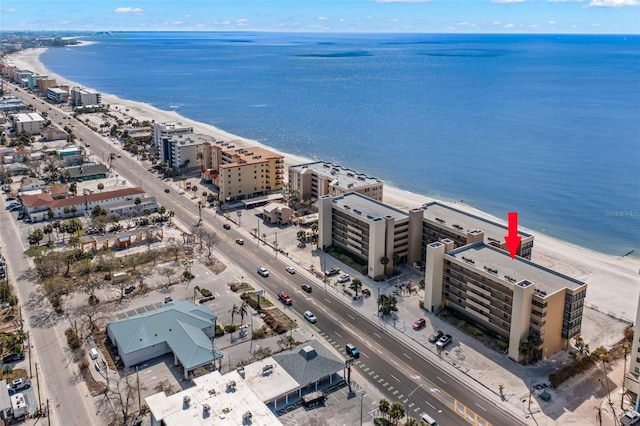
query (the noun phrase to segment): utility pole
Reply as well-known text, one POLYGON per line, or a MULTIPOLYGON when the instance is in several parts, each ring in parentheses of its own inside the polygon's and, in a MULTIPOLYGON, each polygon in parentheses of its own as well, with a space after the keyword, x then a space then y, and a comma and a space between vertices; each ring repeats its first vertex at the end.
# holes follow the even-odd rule
POLYGON ((47 399, 46 402, 47 406, 46 410, 46 414, 48 421, 48 426, 51 426, 51 420, 49 410, 49 399, 47 399))
POLYGON ((38 411, 40 412, 42 411, 41 396, 39 385, 39 378, 38 369, 38 365, 39 364, 35 363, 36 373, 36 380, 38 396, 38 403, 39 401, 38 411))
POLYGON ((256 234, 257 242, 257 247, 259 247, 260 239, 260 231, 259 227, 260 223, 260 219, 258 217, 257 219, 257 230, 256 234))
MULTIPOLYGON (((136 372, 137 388, 137 392, 139 407, 139 412, 141 412, 141 400, 140 387, 138 370, 139 370, 138 366, 136 366, 136 372)), ((108 372, 107 373, 108 375, 108 372)))

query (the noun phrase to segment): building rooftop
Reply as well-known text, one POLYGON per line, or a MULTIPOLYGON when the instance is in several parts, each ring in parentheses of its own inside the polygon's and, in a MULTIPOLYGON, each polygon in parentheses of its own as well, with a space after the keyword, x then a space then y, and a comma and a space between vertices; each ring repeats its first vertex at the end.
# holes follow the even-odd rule
POLYGON ((261 147, 248 147, 250 148, 227 149, 223 151, 223 155, 228 162, 220 166, 220 168, 228 168, 237 167, 238 165, 257 164, 263 163, 275 159, 275 160, 284 159, 283 155, 274 152, 261 147))
POLYGON ((163 425, 170 426, 198 426, 223 424, 234 425, 250 424, 254 426, 273 426, 282 424, 274 414, 252 389, 249 383, 243 379, 237 371, 233 371, 222 376, 218 370, 194 379, 195 386, 167 397, 163 392, 149 396, 145 400, 155 420, 161 420, 163 425), (250 415, 250 423, 246 417, 250 415))
POLYGON ((286 370, 279 365, 273 357, 268 357, 264 359, 250 364, 243 367, 243 373, 244 379, 251 388, 261 400, 266 403, 296 390, 302 385, 296 381, 286 370))
POLYGON ((449 256, 462 261, 470 268, 476 269, 483 273, 493 275, 497 281, 503 281, 505 286, 511 286, 524 280, 534 283, 537 289, 543 292, 542 298, 565 288, 575 290, 586 285, 585 283, 532 262, 521 257, 516 257, 513 261, 507 252, 481 242, 477 242, 451 251, 445 254, 445 258, 449 256))
POLYGON ((323 176, 331 179, 334 186, 342 188, 346 190, 351 189, 355 189, 359 187, 367 187, 373 185, 381 184, 383 182, 378 179, 332 163, 320 161, 292 166, 291 165, 290 170, 295 170, 301 173, 314 173, 319 176, 323 176))
MULTIPOLYGON (((460 210, 438 202, 431 202, 420 207, 423 211, 423 217, 441 227, 445 227, 456 233, 465 234, 470 231, 477 230, 483 231, 486 240, 500 243, 504 242, 504 237, 508 232, 507 226, 460 210)), ((533 238, 533 236, 519 230, 519 234, 524 240, 533 238)))
POLYGON ((74 179, 82 176, 102 174, 108 174, 108 166, 101 164, 94 164, 92 165, 85 165, 69 167, 65 169, 68 174, 70 179, 74 179))
POLYGON ((271 357, 301 386, 303 386, 340 371, 344 368, 344 361, 336 357, 330 350, 326 348, 319 342, 315 340, 310 340, 289 350, 284 351, 274 355, 271 357))
POLYGON ((200 145, 206 142, 210 142, 214 140, 212 136, 200 134, 190 133, 170 133, 167 137, 168 140, 172 142, 179 146, 183 146, 200 145))
POLYGON ((332 201, 334 205, 344 210, 348 210, 361 216, 365 221, 378 221, 387 216, 391 216, 396 220, 404 219, 408 217, 407 213, 401 210, 355 192, 350 192, 339 196, 333 197, 332 201))
POLYGON ((44 119, 40 114, 36 113, 19 113, 14 115, 14 120, 17 122, 29 122, 40 121, 44 121, 44 119))

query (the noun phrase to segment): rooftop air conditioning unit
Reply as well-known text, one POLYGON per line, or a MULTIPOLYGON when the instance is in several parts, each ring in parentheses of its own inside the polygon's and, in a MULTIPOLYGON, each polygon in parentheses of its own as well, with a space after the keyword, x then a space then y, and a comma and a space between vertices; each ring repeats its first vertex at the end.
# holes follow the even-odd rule
POLYGON ((203 403, 203 408, 204 412, 208 413, 210 411, 210 407, 209 404, 205 403, 204 405, 203 403))

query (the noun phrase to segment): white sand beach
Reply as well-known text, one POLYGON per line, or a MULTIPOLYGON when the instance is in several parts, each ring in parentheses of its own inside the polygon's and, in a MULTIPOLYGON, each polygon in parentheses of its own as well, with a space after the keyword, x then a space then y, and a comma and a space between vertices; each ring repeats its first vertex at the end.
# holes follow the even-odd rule
MULTIPOLYGON (((588 283, 586 301, 588 306, 622 319, 634 322, 638 301, 638 289, 640 285, 640 261, 633 257, 617 257, 582 248, 532 230, 522 228, 535 236, 532 260, 546 267, 588 283)), ((211 135, 218 139, 237 141, 239 144, 264 146, 258 142, 228 133, 213 126, 188 119, 175 112, 164 111, 144 103, 125 100, 109 94, 103 94, 103 102, 113 106, 121 106, 120 110, 128 109, 128 114, 140 120, 155 120, 156 122, 177 121, 193 126, 194 132, 211 135)), ((48 71, 39 60, 39 55, 47 49, 39 48, 21 51, 8 57, 5 62, 55 78, 58 82, 81 86, 48 71)), ((384 192, 384 201, 401 209, 415 208, 433 199, 385 185, 384 192)), ((506 224, 506 211, 504 218, 496 218, 463 203, 449 203, 462 210, 506 224)), ((282 153, 285 157, 285 163, 289 165, 313 161, 307 158, 282 153)))

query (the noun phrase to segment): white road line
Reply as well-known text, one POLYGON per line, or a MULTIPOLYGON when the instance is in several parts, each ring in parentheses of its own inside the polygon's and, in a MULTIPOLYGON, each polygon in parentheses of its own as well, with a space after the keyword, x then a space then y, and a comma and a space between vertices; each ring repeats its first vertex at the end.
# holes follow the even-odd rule
POLYGON ((404 356, 410 360, 413 359, 405 353, 403 353, 404 356))
POLYGON ((339 338, 343 338, 342 337, 339 333, 335 332, 335 333, 339 338))
POLYGON ((436 407, 427 401, 424 402, 426 403, 432 408, 435 410, 436 410, 436 407))
POLYGON ((326 298, 323 299, 329 304, 331 304, 331 301, 330 301, 326 298))
POLYGON ((355 319, 352 315, 348 314, 346 315, 353 320, 355 320, 355 319))
POLYGON ((486 412, 487 410, 483 407, 476 403, 475 405, 479 407, 481 409, 486 412))
POLYGON ((446 384, 447 382, 438 376, 437 375, 437 379, 438 379, 442 382, 446 384))
POLYGON ((393 377, 396 381, 400 383, 400 380, 396 377, 393 375, 390 376, 393 377))
POLYGON ((400 366, 399 365, 396 361, 392 359, 392 361, 396 366, 400 366))
POLYGON ((367 355, 366 354, 366 353, 361 352, 361 355, 363 355, 368 358, 371 358, 367 355))
POLYGON ((380 339, 382 339, 382 337, 376 333, 374 332, 373 334, 380 339))

